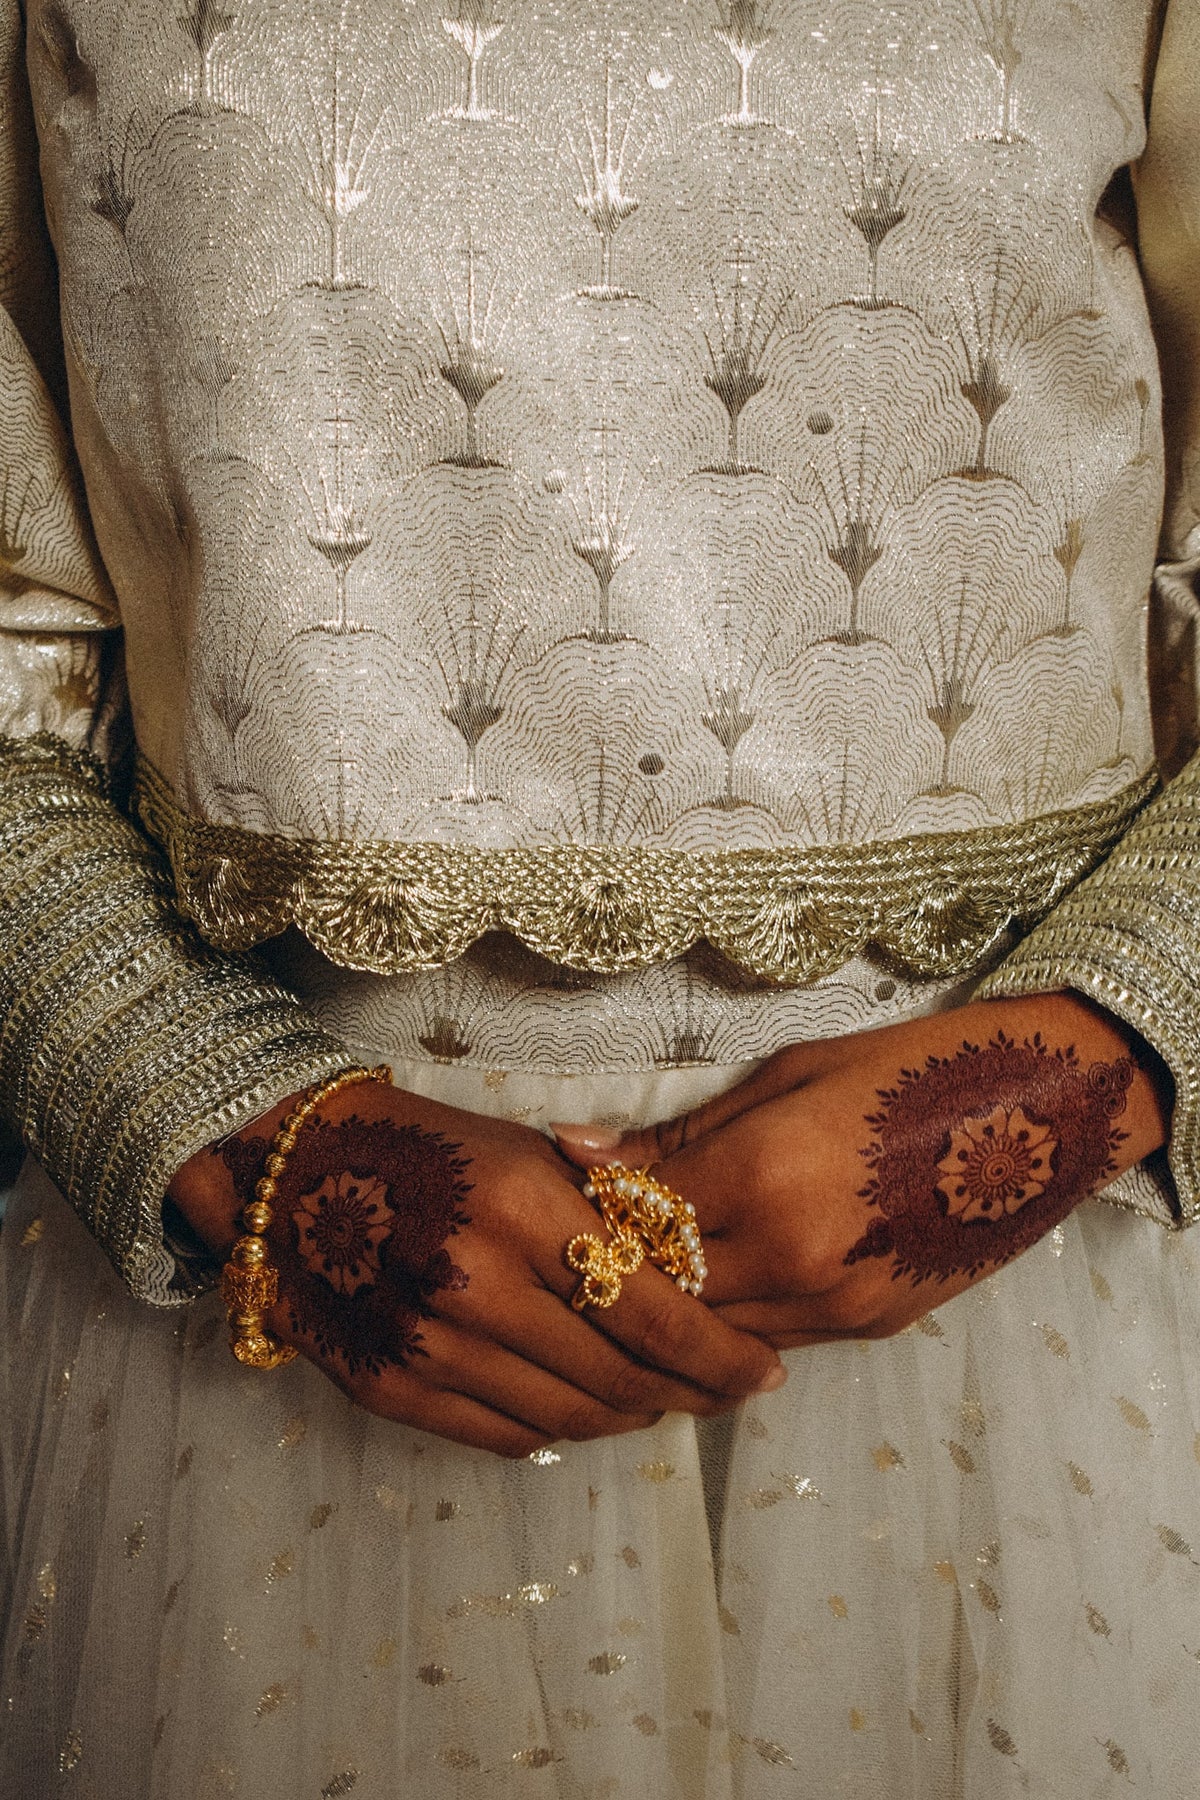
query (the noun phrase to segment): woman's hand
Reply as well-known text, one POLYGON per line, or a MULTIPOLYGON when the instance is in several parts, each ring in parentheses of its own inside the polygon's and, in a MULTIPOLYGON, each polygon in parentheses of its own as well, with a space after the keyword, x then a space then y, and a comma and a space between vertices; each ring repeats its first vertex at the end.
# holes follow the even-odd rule
MULTIPOLYGON (((580 1315, 567 1303, 579 1280, 564 1263, 564 1246, 575 1234, 595 1228, 595 1214, 579 1193, 578 1178, 546 1139, 526 1127, 491 1120, 371 1083, 338 1091, 299 1134, 276 1195, 270 1241, 282 1288, 270 1329, 314 1361, 353 1399, 375 1413, 505 1456, 523 1456, 557 1438, 585 1439, 643 1428, 667 1410, 712 1414, 785 1377, 778 1358, 764 1343, 722 1321, 648 1265, 627 1281, 614 1308, 580 1315)), ((294 1102, 288 1101, 254 1127, 191 1160, 173 1181, 169 1197, 209 1247, 223 1257, 233 1242, 241 1209, 252 1197, 271 1138, 294 1102)))
POLYGON ((625 1137, 568 1125, 554 1128, 560 1145, 580 1166, 617 1161, 653 1173, 696 1207, 709 1269, 703 1298, 727 1321, 782 1348, 840 1338, 889 1336, 1026 1250, 1098 1188, 1165 1142, 1171 1083, 1157 1058, 1116 1020, 1081 999, 1064 994, 1012 1001, 987 1001, 905 1024, 780 1052, 738 1086, 681 1118, 625 1137))

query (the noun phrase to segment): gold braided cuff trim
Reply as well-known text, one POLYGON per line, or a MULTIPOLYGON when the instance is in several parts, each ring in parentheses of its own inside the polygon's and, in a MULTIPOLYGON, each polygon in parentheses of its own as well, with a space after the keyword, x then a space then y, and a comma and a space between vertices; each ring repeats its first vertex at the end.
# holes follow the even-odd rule
POLYGON ((196 1281, 163 1241, 162 1202, 169 1181, 188 1157, 347 1063, 346 1047, 317 1024, 289 993, 249 963, 213 952, 177 915, 162 859, 108 798, 100 767, 52 737, 0 741, 0 1096, 9 1121, 80 1214, 136 1295, 163 1305, 189 1298, 196 1281))
POLYGON ((563 846, 487 850, 459 844, 295 840, 200 821, 185 811, 157 770, 141 763, 135 800, 145 828, 163 845, 174 872, 179 905, 208 941, 227 950, 243 950, 294 925, 328 958, 342 967, 385 974, 434 968, 458 958, 485 932, 506 929, 553 963, 610 974, 674 960, 703 938, 759 979, 787 986, 813 982, 871 946, 904 973, 925 977, 965 976, 985 968, 1012 927, 1028 928, 1109 851, 1159 784, 1153 771, 1111 799, 1013 824, 855 845, 699 854, 666 849, 563 846))
POLYGON ((1168 1065, 1175 1087, 1169 1158, 1178 1204, 1177 1226, 1191 1226, 1200 1218, 1200 854, 1200 758, 1194 759, 1145 811, 1104 865, 1083 883, 982 982, 978 997, 1006 997, 1072 989, 1088 996, 1140 1033, 1168 1065))

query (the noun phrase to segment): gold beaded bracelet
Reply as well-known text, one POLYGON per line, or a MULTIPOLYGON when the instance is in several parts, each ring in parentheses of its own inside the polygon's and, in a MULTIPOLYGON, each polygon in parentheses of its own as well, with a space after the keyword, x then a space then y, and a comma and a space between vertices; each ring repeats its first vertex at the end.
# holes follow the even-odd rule
POLYGON ((283 1344, 264 1327, 264 1315, 278 1301, 279 1274, 270 1261, 265 1235, 274 1217, 272 1202, 299 1133, 326 1101, 343 1088, 369 1081, 392 1084, 392 1069, 382 1065, 373 1069, 350 1066, 307 1092, 277 1130, 265 1160, 264 1173, 255 1185, 255 1197, 243 1210, 244 1235, 235 1242, 223 1272, 222 1289, 233 1355, 242 1364, 260 1370, 272 1370, 288 1364, 298 1354, 294 1348, 283 1344))

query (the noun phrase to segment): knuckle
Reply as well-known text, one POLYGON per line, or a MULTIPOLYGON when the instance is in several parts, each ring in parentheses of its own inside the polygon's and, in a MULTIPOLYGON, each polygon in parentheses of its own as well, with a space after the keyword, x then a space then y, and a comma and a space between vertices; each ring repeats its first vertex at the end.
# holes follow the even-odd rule
POLYGON ((783 1201, 794 1191, 796 1184, 795 1156, 794 1147, 776 1142, 770 1137, 747 1146, 742 1161, 744 1190, 765 1201, 783 1201))
POLYGON ((682 1116, 661 1121, 654 1126, 650 1135, 656 1160, 665 1160, 674 1155, 685 1143, 689 1134, 689 1123, 694 1115, 688 1114, 682 1116))
POLYGON ((654 1362, 675 1366, 681 1354, 685 1353, 693 1338, 693 1323, 679 1297, 669 1289, 664 1297, 655 1299, 649 1306, 640 1331, 637 1335, 636 1351, 654 1362))
POLYGON ((808 1295, 820 1292, 833 1285, 835 1276, 820 1245, 815 1242, 811 1232, 796 1230, 788 1233, 779 1246, 776 1268, 779 1291, 787 1294, 808 1295))
POLYGON ((506 1219, 522 1216, 528 1208, 529 1192, 529 1180, 528 1171, 520 1171, 514 1163, 506 1163, 492 1173, 488 1183, 490 1210, 506 1219))
POLYGON ((652 1409, 653 1379, 648 1372, 629 1362, 621 1362, 603 1384, 602 1399, 609 1408, 622 1413, 642 1413, 652 1409))
POLYGON ((613 1429, 613 1422, 600 1406, 581 1403, 569 1409, 562 1420, 559 1435, 572 1441, 587 1441, 610 1434, 613 1429))

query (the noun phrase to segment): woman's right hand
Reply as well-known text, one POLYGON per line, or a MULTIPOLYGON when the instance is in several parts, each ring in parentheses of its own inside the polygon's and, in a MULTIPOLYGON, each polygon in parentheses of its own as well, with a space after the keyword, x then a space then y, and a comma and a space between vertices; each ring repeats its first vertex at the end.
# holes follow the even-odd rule
MULTIPOLYGON (((453 1108, 372 1082, 338 1091, 299 1134, 279 1183, 269 1237, 282 1288, 270 1329, 311 1359, 355 1401, 375 1413, 471 1446, 519 1458, 557 1439, 589 1439, 643 1428, 667 1411, 713 1414, 785 1379, 778 1355, 756 1337, 734 1330, 648 1263, 626 1281, 614 1307, 577 1313, 568 1303, 579 1279, 566 1265, 563 1248, 577 1233, 604 1233, 597 1214, 578 1190, 582 1178, 538 1132, 453 1108)), ((263 1165, 270 1139, 296 1101, 288 1101, 243 1133, 191 1159, 171 1185, 170 1198, 215 1255, 226 1256, 263 1165)))

